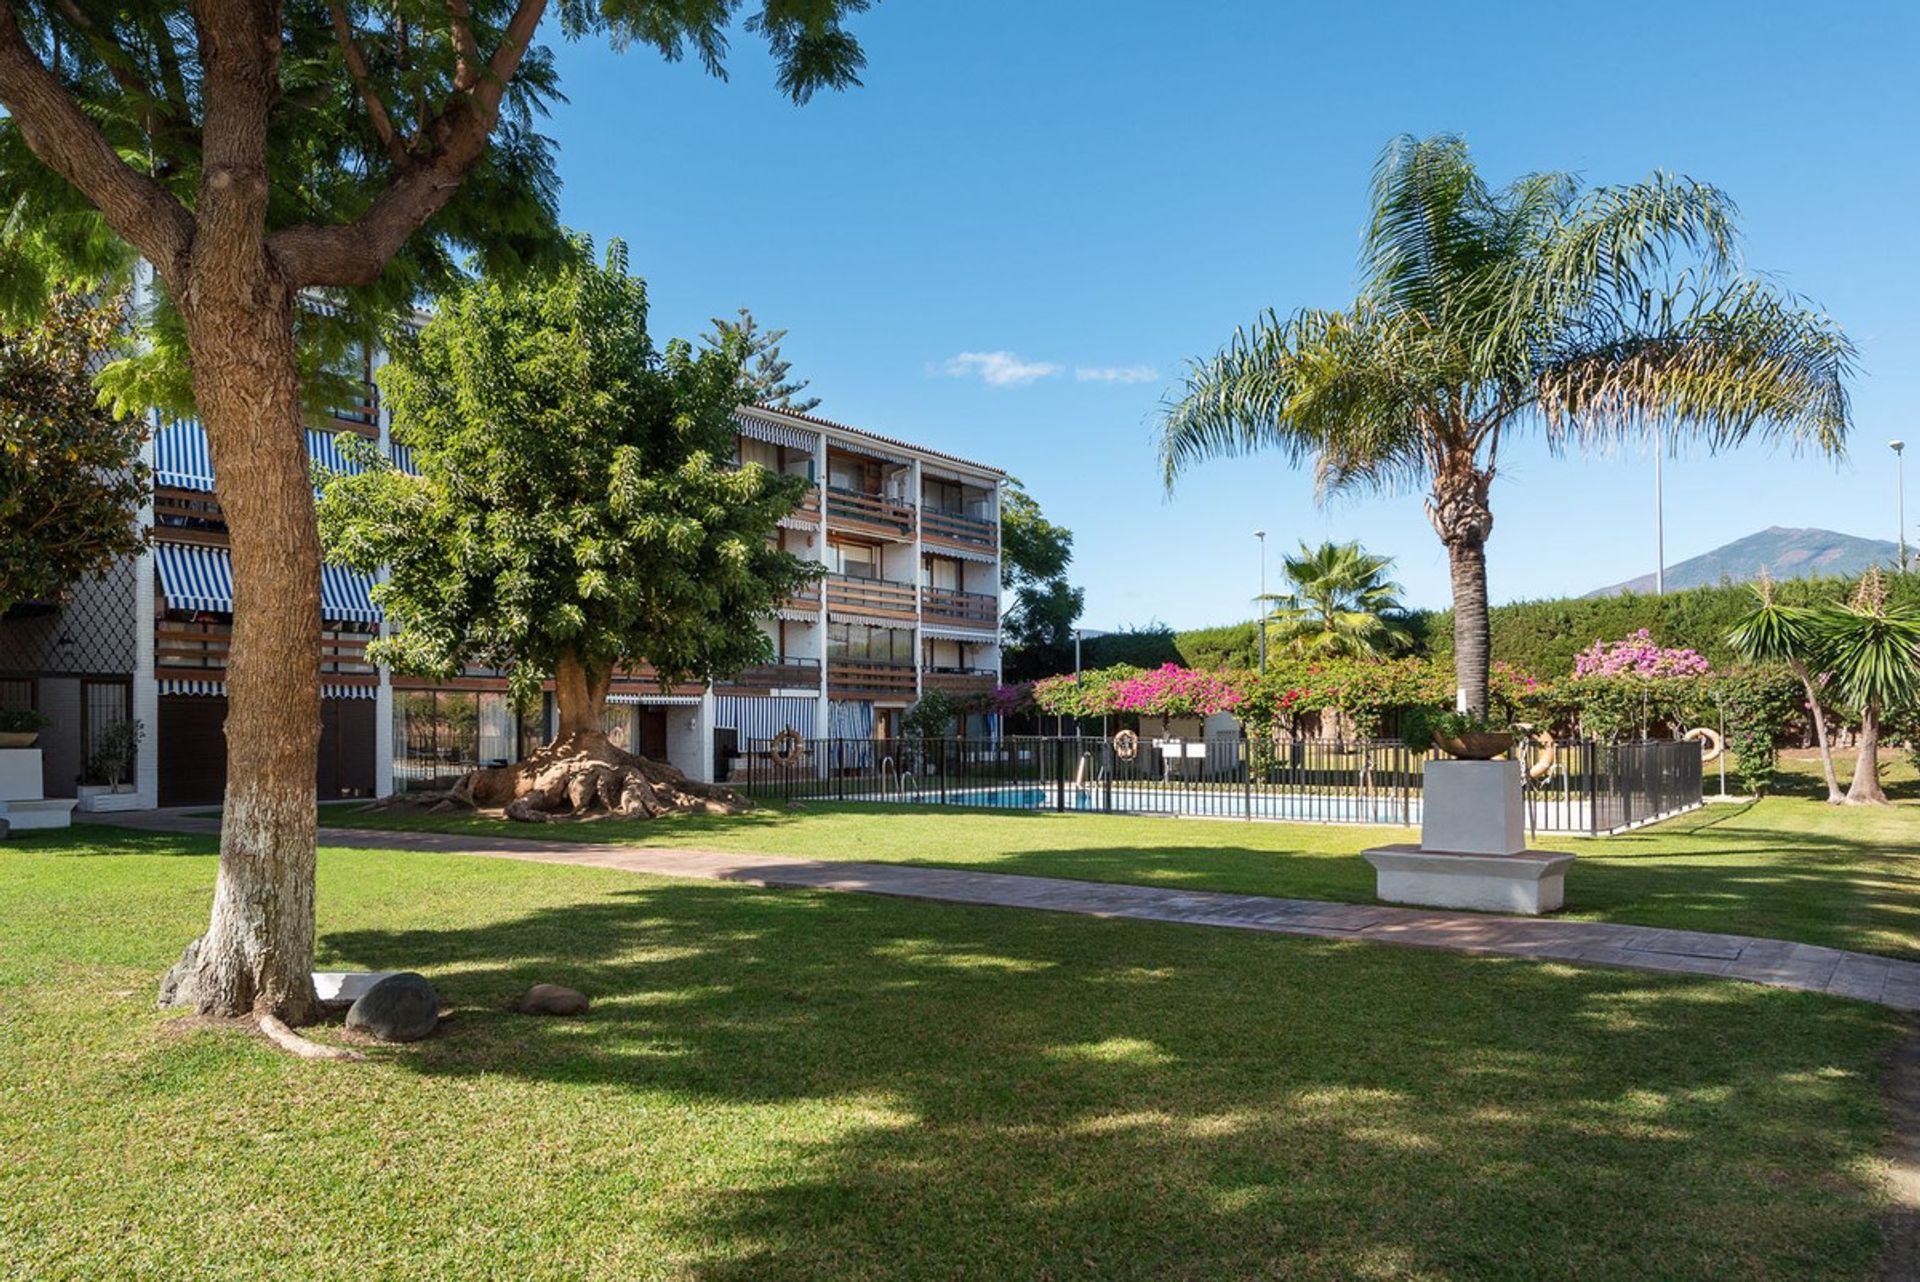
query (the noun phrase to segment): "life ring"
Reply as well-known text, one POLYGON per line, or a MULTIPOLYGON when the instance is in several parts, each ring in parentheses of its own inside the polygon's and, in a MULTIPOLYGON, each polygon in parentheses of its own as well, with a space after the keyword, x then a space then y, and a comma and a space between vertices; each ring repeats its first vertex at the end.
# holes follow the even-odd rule
POLYGON ((1512 728, 1524 741, 1530 743, 1539 754, 1536 758, 1534 751, 1528 751, 1527 774, 1531 780, 1543 780, 1549 776, 1557 760, 1557 743, 1550 733, 1524 723, 1516 723, 1512 728))
POLYGON ((1721 735, 1715 730, 1705 727, 1697 727, 1687 731, 1681 738, 1685 741, 1698 742, 1702 744, 1702 764, 1710 763, 1718 759, 1724 751, 1724 742, 1721 735))
POLYGON ((770 742, 770 757, 776 763, 784 766, 796 763, 803 757, 805 741, 798 731, 791 727, 786 727, 776 734, 770 742))
POLYGON ((1121 730, 1114 735, 1112 742, 1115 754, 1120 760, 1130 761, 1135 759, 1139 751, 1140 739, 1136 732, 1129 730, 1121 730))

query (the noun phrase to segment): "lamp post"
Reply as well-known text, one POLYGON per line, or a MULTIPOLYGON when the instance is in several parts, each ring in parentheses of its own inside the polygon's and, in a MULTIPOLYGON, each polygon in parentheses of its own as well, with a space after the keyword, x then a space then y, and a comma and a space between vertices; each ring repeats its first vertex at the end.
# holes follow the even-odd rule
POLYGON ((1266 531, 1257 529, 1254 533, 1259 545, 1260 573, 1260 593, 1257 602, 1256 622, 1259 640, 1259 673, 1264 676, 1267 666, 1267 630, 1265 624, 1266 577, 1265 572, 1265 543, 1266 531))
POLYGON ((1896 458, 1896 510, 1898 553, 1898 565, 1901 573, 1905 573, 1908 566, 1908 556, 1904 515, 1903 462, 1904 440, 1895 439, 1888 443, 1896 458))

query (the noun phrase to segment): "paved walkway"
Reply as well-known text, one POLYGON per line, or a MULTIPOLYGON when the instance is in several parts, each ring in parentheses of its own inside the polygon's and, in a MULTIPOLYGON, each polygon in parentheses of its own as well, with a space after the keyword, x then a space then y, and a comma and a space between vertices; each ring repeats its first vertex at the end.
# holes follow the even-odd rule
MULTIPOLYGON (((989 872, 609 844, 322 827, 321 845, 410 850, 601 867, 646 874, 739 882, 758 886, 861 893, 952 903, 1021 908, 1431 948, 1465 953, 1584 963, 1728 978, 1876 1002, 1905 1011, 1920 1011, 1920 963, 1774 939, 1625 925, 1192 891, 989 872)), ((218 822, 162 811, 112 816, 128 826, 198 832, 216 831, 218 822)))

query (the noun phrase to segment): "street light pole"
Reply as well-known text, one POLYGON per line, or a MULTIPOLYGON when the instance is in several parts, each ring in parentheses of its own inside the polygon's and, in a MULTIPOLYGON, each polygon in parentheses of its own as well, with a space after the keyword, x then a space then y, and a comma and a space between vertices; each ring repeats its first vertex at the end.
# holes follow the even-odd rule
POLYGON ((1905 441, 1897 439, 1888 443, 1896 457, 1896 515, 1898 534, 1898 563, 1900 572, 1905 573, 1908 566, 1908 554, 1904 516, 1903 453, 1905 441))
POLYGON ((1266 582, 1265 559, 1265 543, 1266 531, 1257 529, 1254 533, 1259 545, 1260 569, 1260 593, 1257 605, 1256 623, 1259 639, 1259 673, 1265 675, 1267 664, 1267 633, 1265 613, 1266 582))

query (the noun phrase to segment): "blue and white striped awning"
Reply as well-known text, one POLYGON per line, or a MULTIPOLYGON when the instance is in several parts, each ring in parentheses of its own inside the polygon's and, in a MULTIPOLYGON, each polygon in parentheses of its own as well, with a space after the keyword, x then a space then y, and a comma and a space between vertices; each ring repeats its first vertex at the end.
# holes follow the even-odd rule
POLYGON ((192 421, 175 421, 159 427, 153 437, 153 481, 158 486, 210 492, 214 489, 213 471, 205 433, 200 424, 192 421))
POLYGON ((224 682, 219 680, 197 680, 161 679, 156 683, 159 694, 163 696, 185 696, 224 697, 226 691, 224 682))
MULTIPOLYGON (((170 423, 156 430, 153 446, 153 479, 157 486, 207 492, 215 490, 214 472, 205 430, 199 422, 187 420, 170 423)), ((330 471, 356 473, 365 470, 343 457, 332 433, 308 429, 305 434, 308 455, 313 462, 330 471)))
POLYGON ((381 612, 369 595, 374 582, 370 575, 332 564, 323 562, 321 569, 322 614, 324 619, 375 624, 381 621, 381 612))
POLYGON ((397 469, 410 475, 417 475, 418 471, 414 458, 412 447, 392 442, 389 447, 389 451, 392 462, 397 469))
POLYGON ((702 702, 703 695, 647 694, 614 693, 606 696, 607 703, 618 705, 663 706, 696 706, 702 702))
POLYGON ((230 613, 233 607, 231 563, 227 548, 159 542, 154 545, 155 560, 167 609, 230 613))
POLYGON ((864 701, 834 700, 829 703, 829 736, 835 738, 858 739, 871 739, 875 721, 873 703, 864 701))
POLYGON ((814 738, 817 700, 805 698, 744 696, 717 696, 715 702, 715 727, 721 729, 734 729, 741 744, 772 739, 785 729, 792 729, 806 739, 814 738))
MULTIPOLYGON (((194 680, 169 678, 156 681, 157 693, 163 696, 225 697, 227 689, 223 680, 194 680)), ((323 699, 372 699, 377 697, 377 688, 371 685, 357 684, 322 684, 321 691, 323 699)))
POLYGON ((734 417, 737 427, 742 435, 777 445, 811 452, 816 449, 820 433, 738 412, 734 417))
POLYGON ((991 630, 973 629, 928 622, 922 625, 921 631, 924 637, 975 644, 996 643, 999 639, 999 634, 991 630))
MULTIPOLYGON (((167 607, 178 610, 231 613, 234 605, 231 560, 227 548, 162 542, 154 544, 155 558, 167 607)), ((382 616, 370 597, 372 576, 324 562, 321 567, 322 619, 378 625, 382 616)))
POLYGON ((309 457, 312 462, 331 472, 356 474, 365 470, 361 465, 349 461, 340 451, 335 434, 308 429, 306 436, 309 457))

